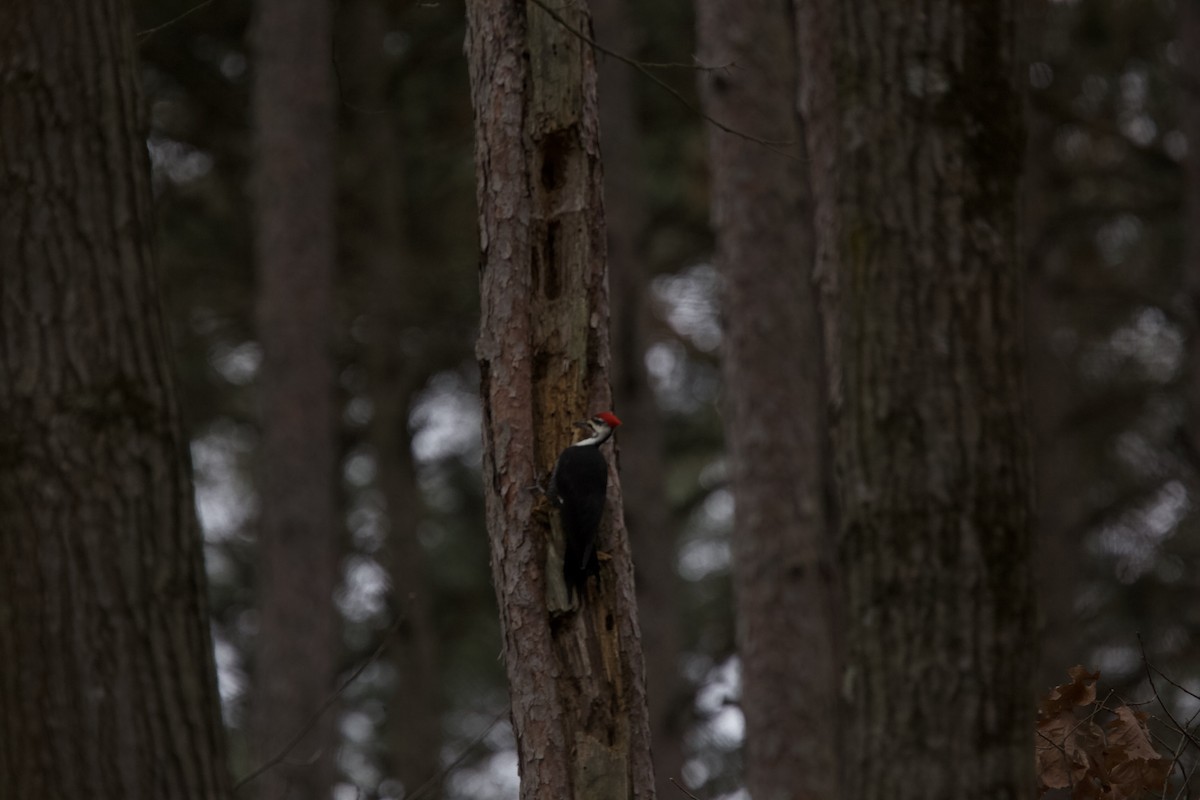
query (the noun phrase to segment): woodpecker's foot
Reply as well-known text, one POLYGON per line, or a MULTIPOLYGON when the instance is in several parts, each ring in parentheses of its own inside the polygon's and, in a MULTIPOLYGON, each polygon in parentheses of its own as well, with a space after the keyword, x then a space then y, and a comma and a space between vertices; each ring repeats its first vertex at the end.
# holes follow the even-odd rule
POLYGON ((603 551, 597 549, 596 554, 597 560, 601 562, 606 562, 611 561, 613 557, 610 553, 603 551))
POLYGON ((544 481, 539 478, 538 482, 526 487, 526 491, 535 495, 540 495, 546 498, 550 503, 556 507, 561 507, 561 500, 551 489, 548 481, 544 481))

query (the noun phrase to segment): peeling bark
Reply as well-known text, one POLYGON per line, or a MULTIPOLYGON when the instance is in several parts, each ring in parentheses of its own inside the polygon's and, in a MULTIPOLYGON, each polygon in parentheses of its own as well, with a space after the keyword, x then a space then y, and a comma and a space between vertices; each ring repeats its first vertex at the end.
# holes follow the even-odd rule
MULTIPOLYGON (((608 518, 600 534, 604 549, 612 556, 578 608, 567 607, 553 509, 532 488, 548 478, 559 452, 572 441, 571 423, 608 407, 611 401, 605 242, 593 53, 534 2, 468 1, 467 48, 476 125, 477 199, 480 213, 482 322, 478 346, 484 408, 484 481, 493 577, 499 602, 523 798, 649 798, 654 796, 643 670, 629 545, 625 531, 614 453, 610 453, 608 518)), ((583 31, 591 27, 584 5, 555 5, 556 12, 583 31)))

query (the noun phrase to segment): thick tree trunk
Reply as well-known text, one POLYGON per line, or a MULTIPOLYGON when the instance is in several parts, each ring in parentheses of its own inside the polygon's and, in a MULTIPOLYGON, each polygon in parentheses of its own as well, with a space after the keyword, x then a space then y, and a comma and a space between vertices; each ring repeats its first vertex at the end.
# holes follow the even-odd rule
POLYGON ((400 137, 389 87, 392 64, 383 51, 390 23, 382 0, 348 0, 339 14, 343 45, 338 49, 342 90, 354 107, 346 127, 347 203, 354 217, 346 220, 346 247, 363 269, 361 298, 371 326, 366 356, 372 411, 369 439, 377 463, 377 486, 386 509, 387 539, 381 556, 392 582, 392 612, 400 618, 394 645, 387 650, 397 671, 392 705, 395 711, 388 720, 385 768, 411 793, 423 786, 421 796, 436 800, 441 795, 439 782, 441 740, 441 699, 431 583, 416 528, 424 510, 415 470, 408 424, 413 398, 427 380, 427 359, 403 350, 407 331, 419 323, 418 304, 425 300, 411 260, 405 253, 401 206, 400 137))
POLYGON ((151 250, 151 195, 131 20, 125 4, 116 0, 20 0, 0 9, 0 295, 0 794, 6 797, 216 800, 229 796, 224 744, 207 616, 202 544, 194 513, 187 451, 177 403, 151 250))
MULTIPOLYGON (((645 365, 651 278, 643 241, 647 216, 639 168, 642 136, 637 117, 634 86, 635 74, 628 65, 601 55, 598 73, 602 150, 604 154, 608 233, 608 258, 611 288, 614 404, 629 430, 637 433, 622 442, 623 504, 635 562, 640 624, 644 644, 649 711, 657 795, 666 798, 679 792, 668 780, 680 778, 683 762, 683 742, 690 698, 680 675, 680 583, 676 569, 676 537, 666 500, 662 423, 645 365)), ((618 52, 635 53, 640 30, 630 18, 628 0, 597 0, 593 4, 595 33, 598 40, 618 52)))
MULTIPOLYGON (((253 38, 256 59, 253 96, 257 167, 256 190, 259 336, 263 350, 261 389, 259 628, 250 734, 257 762, 274 757, 307 723, 333 691, 340 647, 340 629, 332 597, 339 573, 341 527, 336 502, 337 470, 333 399, 334 371, 330 349, 334 260, 334 116, 330 20, 331 6, 324 0, 259 0, 253 38)), ((258 779, 260 797, 327 800, 334 781, 337 734, 334 713, 328 711, 286 758, 258 779)))
POLYGON ((702 73, 701 90, 708 114, 762 140, 794 142, 783 152, 709 127, 714 227, 718 243, 717 261, 724 279, 725 340, 722 359, 726 390, 725 432, 731 460, 735 502, 734 573, 746 733, 745 760, 747 786, 755 799, 835 798, 838 792, 837 725, 838 651, 835 633, 835 574, 824 490, 827 428, 822 389, 822 348, 812 285, 813 239, 797 108, 796 62, 791 18, 786 4, 772 0, 702 0, 696 4, 701 63, 730 67, 702 73))
POLYGON ((1034 663, 1030 569, 1030 481, 1022 380, 1022 329, 1016 201, 1024 138, 1014 77, 1014 9, 1009 1, 929 3, 903 9, 879 0, 851 4, 818 0, 797 3, 804 82, 802 95, 813 175, 841 523, 839 547, 846 592, 847 798, 1028 797, 1032 787, 1030 675, 1034 663))
MULTIPOLYGON (((487 517, 524 799, 649 798, 654 796, 642 660, 631 562, 613 454, 606 524, 601 532, 601 545, 612 557, 576 607, 567 602, 562 579, 561 543, 552 525, 553 508, 532 489, 548 477, 559 452, 572 441, 571 424, 610 405, 610 366, 604 228, 593 53, 579 38, 535 2, 469 1, 467 47, 476 124, 477 196, 480 210, 482 327, 478 348, 484 405, 484 470, 487 517)), ((552 5, 567 23, 583 32, 591 28, 586 8, 578 3, 552 5)))

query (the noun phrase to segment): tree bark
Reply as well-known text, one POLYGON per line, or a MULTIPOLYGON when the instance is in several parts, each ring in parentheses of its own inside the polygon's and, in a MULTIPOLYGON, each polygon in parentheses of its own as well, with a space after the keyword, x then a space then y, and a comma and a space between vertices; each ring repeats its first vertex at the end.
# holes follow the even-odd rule
MULTIPOLYGON (((336 497, 338 475, 333 403, 334 371, 330 349, 334 263, 334 114, 330 6, 325 0, 259 0, 252 36, 256 56, 253 107, 256 142, 256 256, 259 267, 257 319, 263 354, 261 377, 262 437, 260 448, 259 624, 250 733, 256 764, 276 756, 316 713, 333 690, 340 647, 340 629, 332 597, 340 571, 340 525, 336 497)), ((258 779, 262 798, 328 799, 336 776, 336 715, 328 711, 288 756, 258 779)))
POLYGON ((1032 787, 1030 675, 1034 664, 1030 567, 1030 479, 1023 391, 1022 324, 1016 203, 1024 137, 1014 71, 1014 10, 1011 1, 928 3, 902 9, 879 0, 850 4, 817 1, 797 3, 803 82, 802 99, 812 163, 840 516, 839 552, 846 590, 847 798, 1028 797, 1032 787))
POLYGON ((742 707, 746 722, 745 766, 747 786, 755 800, 838 797, 836 594, 834 559, 824 492, 827 429, 822 388, 822 348, 812 281, 813 237, 797 107, 796 60, 791 17, 785 2, 704 0, 696 4, 701 63, 731 67, 702 73, 701 88, 707 114, 757 138, 792 145, 770 147, 709 127, 713 223, 717 238, 717 262, 723 276, 725 326, 722 359, 726 397, 725 434, 731 460, 735 506, 733 565, 739 652, 742 668, 742 707))
POLYGON ((208 623, 202 543, 194 512, 190 471, 152 256, 151 192, 131 17, 125 4, 114 0, 20 0, 0 9, 0 355, 0 774, 4 796, 35 798, 227 798, 224 741, 208 623))
POLYGON ((546 481, 560 451, 571 442, 571 423, 608 407, 611 397, 605 243, 593 53, 563 22, 582 32, 591 28, 585 5, 555 5, 558 21, 540 3, 473 0, 467 4, 467 47, 476 124, 477 201, 480 210, 482 323, 478 347, 484 406, 484 475, 487 519, 524 798, 649 798, 654 796, 645 692, 632 569, 614 460, 611 455, 607 521, 601 532, 602 547, 612 555, 577 606, 568 603, 562 579, 562 547, 550 504, 531 490, 540 478, 546 481))
MULTIPOLYGON (((648 702, 657 796, 668 797, 679 792, 668 780, 682 776, 683 742, 691 697, 680 676, 680 581, 676 570, 677 538, 666 498, 663 425, 644 362, 648 340, 650 273, 643 241, 647 216, 640 170, 642 133, 637 114, 633 69, 613 58, 601 56, 598 71, 602 150, 604 157, 607 228, 608 259, 611 289, 614 404, 629 430, 637 432, 622 443, 623 505, 635 562, 639 620, 644 644, 648 702)), ((641 30, 632 20, 628 0, 597 0, 592 5, 597 40, 620 53, 635 53, 641 30)))

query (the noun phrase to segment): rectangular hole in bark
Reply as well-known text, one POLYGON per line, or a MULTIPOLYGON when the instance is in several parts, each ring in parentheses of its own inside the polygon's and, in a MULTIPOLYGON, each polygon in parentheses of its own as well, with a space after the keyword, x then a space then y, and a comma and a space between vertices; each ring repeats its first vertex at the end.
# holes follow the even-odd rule
POLYGON ((565 130, 559 130, 548 135, 540 148, 542 160, 540 177, 543 188, 547 191, 556 191, 564 185, 566 178, 568 154, 570 150, 570 132, 565 130))
POLYGON ((546 379, 549 369, 550 355, 542 350, 535 350, 532 362, 532 383, 536 386, 541 385, 546 379))
POLYGON ((607 631, 612 631, 614 627, 615 620, 612 614, 608 613, 605 618, 605 626, 607 631))
MULTIPOLYGON (((535 232, 531 236, 531 253, 530 255, 531 285, 536 291, 541 285, 541 277, 543 272, 542 268, 546 257, 541 243, 538 241, 535 232)), ((536 227, 532 230, 536 231, 536 227)))
POLYGON ((557 299, 561 292, 561 284, 559 272, 559 266, 557 262, 558 242, 561 230, 561 223, 555 219, 547 222, 545 239, 542 251, 542 275, 544 279, 542 290, 545 297, 550 300, 557 299))

